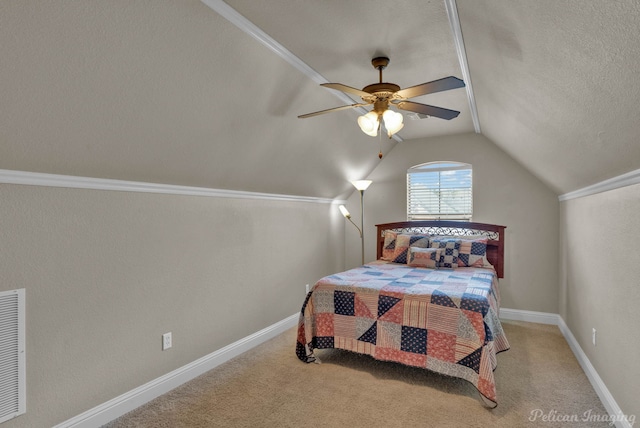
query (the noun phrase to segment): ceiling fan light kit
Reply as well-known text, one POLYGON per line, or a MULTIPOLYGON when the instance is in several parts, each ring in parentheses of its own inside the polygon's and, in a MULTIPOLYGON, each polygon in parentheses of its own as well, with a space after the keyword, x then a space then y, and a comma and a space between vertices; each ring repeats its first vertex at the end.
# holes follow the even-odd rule
POLYGON ((386 68, 389 63, 389 57, 377 57, 372 59, 371 63, 379 72, 379 82, 366 86, 361 90, 338 83, 325 83, 321 86, 360 96, 364 102, 329 109, 298 116, 300 118, 305 118, 336 111, 373 104, 373 110, 359 117, 357 122, 363 132, 369 136, 376 137, 383 122, 389 139, 403 128, 403 115, 388 108, 392 105, 398 109, 408 111, 416 114, 441 118, 446 120, 450 120, 458 116, 460 112, 439 107, 408 101, 406 99, 424 95, 464 87, 465 85, 462 80, 452 76, 403 89, 393 83, 382 82, 382 70, 386 68))
POLYGON ((376 137, 380 122, 379 121, 379 115, 375 111, 371 111, 359 117, 358 118, 357 122, 363 132, 368 135, 376 137))
POLYGON ((387 130, 389 138, 390 138, 404 127, 402 114, 399 113, 392 110, 387 110, 382 114, 385 126, 387 130))

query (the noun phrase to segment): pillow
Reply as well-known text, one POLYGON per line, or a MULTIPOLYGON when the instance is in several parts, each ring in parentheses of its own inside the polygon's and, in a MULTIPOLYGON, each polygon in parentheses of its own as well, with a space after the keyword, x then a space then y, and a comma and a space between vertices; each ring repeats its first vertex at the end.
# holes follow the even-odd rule
POLYGON ((431 238, 438 239, 461 239, 461 247, 459 251, 459 258, 458 262, 460 267, 466 266, 473 267, 493 268, 493 266, 488 260, 486 256, 488 237, 479 235, 463 235, 459 236, 436 236, 431 238))
POLYGON ((421 267, 428 268, 437 269, 442 250, 439 248, 430 248, 410 247, 408 254, 408 260, 407 265, 414 267, 421 267))
POLYGON ((478 267, 483 267, 485 263, 488 238, 481 238, 479 239, 461 239, 461 243, 459 251, 458 262, 459 266, 478 267))
POLYGON ((454 269, 458 267, 458 259, 461 243, 461 239, 449 238, 437 238, 431 240, 430 247, 433 248, 438 248, 442 249, 440 258, 438 264, 439 268, 447 268, 454 269))
POLYGON ((395 248, 396 244, 396 238, 398 233, 393 231, 385 231, 385 234, 383 247, 381 260, 392 261, 394 257, 395 248))
POLYGON ((398 234, 396 238, 395 248, 392 262, 396 263, 407 264, 407 255, 409 247, 428 248, 429 246, 429 235, 423 234, 398 234))

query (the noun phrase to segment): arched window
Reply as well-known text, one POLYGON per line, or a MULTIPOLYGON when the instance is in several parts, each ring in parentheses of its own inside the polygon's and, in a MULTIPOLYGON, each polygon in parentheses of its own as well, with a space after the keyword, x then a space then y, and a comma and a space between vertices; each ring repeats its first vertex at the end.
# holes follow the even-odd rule
POLYGON ((430 162, 412 167, 407 170, 407 220, 445 219, 450 220, 470 220, 472 216, 472 165, 458 162, 444 161, 440 162, 430 162))

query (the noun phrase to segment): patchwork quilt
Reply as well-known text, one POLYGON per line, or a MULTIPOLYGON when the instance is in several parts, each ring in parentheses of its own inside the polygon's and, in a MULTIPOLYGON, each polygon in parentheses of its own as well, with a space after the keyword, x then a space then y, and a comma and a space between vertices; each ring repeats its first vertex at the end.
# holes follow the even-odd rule
POLYGON ((495 354, 510 349, 498 317, 499 293, 496 272, 491 269, 477 268, 439 269, 414 268, 406 265, 379 260, 355 269, 325 277, 318 281, 307 295, 301 310, 297 334, 296 355, 304 362, 315 362, 314 349, 337 348, 370 355, 376 359, 397 362, 426 369, 467 380, 475 386, 485 399, 495 406, 497 401, 494 373, 497 363, 495 354))

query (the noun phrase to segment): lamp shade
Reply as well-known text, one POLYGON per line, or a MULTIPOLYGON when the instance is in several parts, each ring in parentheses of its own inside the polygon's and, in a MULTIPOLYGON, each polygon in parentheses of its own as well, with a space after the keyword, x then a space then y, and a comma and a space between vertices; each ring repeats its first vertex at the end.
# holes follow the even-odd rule
POLYGON ((383 114, 383 118, 386 130, 387 128, 388 136, 390 137, 402 129, 404 125, 403 122, 403 118, 402 114, 396 112, 391 110, 386 110, 383 114))
POLYGON ((377 131, 379 126, 379 119, 378 115, 374 110, 368 113, 359 117, 358 120, 358 124, 363 132, 368 135, 374 137, 377 135, 377 131))
POLYGON ((344 205, 340 205, 339 208, 339 209, 344 217, 346 218, 350 218, 350 214, 346 207, 344 205))
POLYGON ((366 190, 370 185, 373 182, 370 180, 355 180, 351 182, 357 190, 362 191, 366 190))

